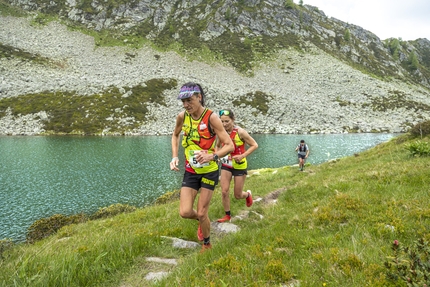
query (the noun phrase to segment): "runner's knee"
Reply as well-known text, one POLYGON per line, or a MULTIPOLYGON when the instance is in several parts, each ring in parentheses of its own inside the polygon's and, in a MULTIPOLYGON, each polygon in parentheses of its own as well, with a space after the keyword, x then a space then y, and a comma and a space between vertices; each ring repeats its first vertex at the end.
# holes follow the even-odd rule
POLYGON ((181 217, 184 218, 191 218, 193 217, 193 213, 192 211, 188 211, 180 210, 180 212, 179 212, 181 217))

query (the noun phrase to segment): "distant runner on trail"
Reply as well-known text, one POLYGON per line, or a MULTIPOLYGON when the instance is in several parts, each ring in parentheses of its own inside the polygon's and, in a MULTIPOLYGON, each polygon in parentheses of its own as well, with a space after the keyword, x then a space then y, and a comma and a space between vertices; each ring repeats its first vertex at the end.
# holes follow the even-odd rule
POLYGON ((305 163, 305 161, 308 157, 309 153, 309 148, 308 146, 303 139, 299 142, 301 143, 296 147, 295 151, 299 152, 298 153, 299 167, 300 171, 303 171, 305 163))

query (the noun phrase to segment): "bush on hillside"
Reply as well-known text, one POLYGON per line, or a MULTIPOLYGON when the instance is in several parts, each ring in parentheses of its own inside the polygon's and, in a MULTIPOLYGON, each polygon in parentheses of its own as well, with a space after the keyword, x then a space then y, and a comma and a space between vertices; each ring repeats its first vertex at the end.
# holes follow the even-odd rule
POLYGON ((132 212, 136 210, 136 207, 124 204, 114 204, 107 207, 100 208, 97 212, 90 216, 91 221, 92 220, 104 218, 112 217, 119 214, 132 212))
POLYGON ((13 241, 10 239, 3 239, 1 240, 0 241, 0 260, 2 260, 4 258, 3 255, 4 252, 9 249, 14 245, 13 241))
POLYGON ((131 206, 122 204, 113 204, 112 206, 106 207, 101 208, 95 213, 89 217, 84 214, 79 214, 68 216, 60 214, 57 214, 50 217, 41 219, 34 222, 29 228, 27 233, 26 240, 29 243, 33 243, 37 241, 47 237, 55 233, 60 229, 66 225, 82 223, 88 220, 93 220, 103 218, 112 217, 118 214, 132 212, 136 210, 136 207, 131 206))
POLYGON ((155 204, 165 204, 169 202, 172 202, 178 200, 180 195, 180 191, 178 190, 176 190, 172 192, 168 192, 157 198, 155 204))
POLYGON ((292 1, 294 0, 286 0, 284 4, 285 6, 285 8, 290 9, 294 9, 296 8, 296 4, 292 1))
POLYGON ((405 144, 405 148, 410 152, 412 156, 430 156, 430 144, 427 142, 419 141, 415 141, 415 142, 407 144, 405 144))
POLYGON ((412 136, 419 136, 423 137, 429 135, 430 135, 430 121, 426 121, 417 124, 410 129, 410 131, 409 131, 412 136))
POLYGON ((62 227, 67 225, 81 223, 87 221, 87 217, 83 214, 80 214, 68 216, 60 214, 56 214, 52 216, 47 218, 43 218, 34 222, 29 228, 26 237, 26 241, 29 243, 33 243, 37 241, 47 237, 57 232, 62 227))
POLYGON ((385 263, 385 267, 387 268, 387 275, 388 279, 396 284, 396 286, 427 286, 430 278, 430 247, 429 242, 424 239, 420 239, 412 246, 403 246, 396 240, 392 243, 393 256, 388 259, 385 263), (402 282, 406 284, 407 285, 403 285, 402 282))

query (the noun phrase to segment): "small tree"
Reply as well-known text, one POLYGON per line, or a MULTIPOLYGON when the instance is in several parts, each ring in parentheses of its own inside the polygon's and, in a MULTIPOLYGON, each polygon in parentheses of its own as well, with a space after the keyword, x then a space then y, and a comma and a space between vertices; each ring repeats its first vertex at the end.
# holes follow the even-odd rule
POLYGON ((430 120, 428 121, 421 122, 412 127, 409 131, 410 134, 415 137, 419 137, 422 138, 426 136, 430 135, 430 120))
POLYGON ((410 69, 414 70, 418 69, 418 60, 416 55, 414 51, 412 51, 409 55, 408 62, 410 69))
POLYGON ((293 9, 295 8, 295 4, 294 4, 293 0, 286 0, 285 5, 286 8, 289 9, 293 9))
POLYGON ((397 60, 399 57, 399 53, 400 43, 398 39, 391 39, 389 42, 388 46, 391 54, 392 54, 394 59, 397 60))
POLYGON ((228 7, 226 12, 225 15, 226 20, 230 20, 231 18, 231 11, 230 7, 228 7))
POLYGON ((350 41, 350 37, 351 37, 349 29, 346 29, 344 33, 344 40, 348 42, 350 41))

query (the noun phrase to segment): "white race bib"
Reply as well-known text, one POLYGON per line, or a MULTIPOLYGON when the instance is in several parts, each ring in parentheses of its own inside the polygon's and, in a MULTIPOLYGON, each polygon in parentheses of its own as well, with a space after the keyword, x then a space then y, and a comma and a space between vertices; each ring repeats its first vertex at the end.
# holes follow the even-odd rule
POLYGON ((221 161, 222 164, 227 166, 229 167, 233 167, 232 159, 230 155, 225 155, 227 156, 222 157, 220 161, 221 161))
POLYGON ((190 150, 189 153, 189 162, 192 167, 197 168, 199 168, 210 165, 209 164, 209 163, 210 162, 201 164, 197 161, 196 156, 200 153, 202 152, 205 153, 209 152, 206 150, 190 150))

